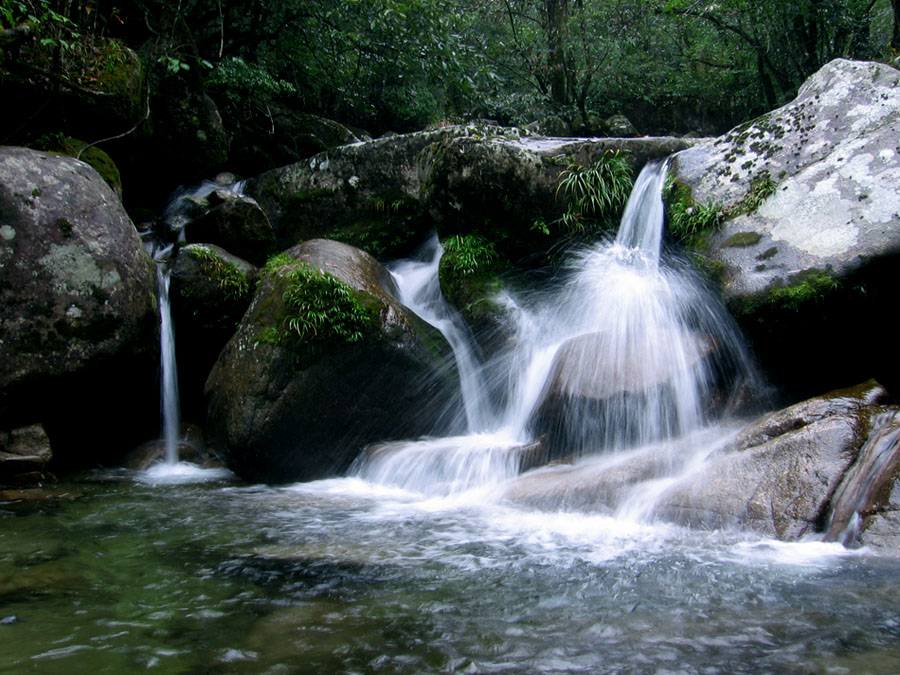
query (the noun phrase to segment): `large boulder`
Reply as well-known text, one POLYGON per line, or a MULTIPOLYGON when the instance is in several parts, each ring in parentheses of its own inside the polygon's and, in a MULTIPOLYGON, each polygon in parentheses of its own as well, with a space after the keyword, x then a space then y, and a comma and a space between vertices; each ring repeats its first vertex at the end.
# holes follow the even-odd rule
POLYGON ((542 252, 554 242, 534 226, 536 220, 560 218, 564 205, 555 197, 559 175, 568 162, 591 164, 609 149, 627 152, 636 166, 687 147, 693 142, 677 139, 552 139, 528 136, 523 130, 481 124, 453 126, 342 146, 319 154, 302 162, 268 172, 246 182, 245 191, 262 205, 275 228, 279 243, 284 247, 312 237, 331 236, 355 244, 376 255, 405 253, 436 225, 441 232, 480 232, 496 242, 511 259, 542 252))
POLYGON ((208 410, 207 425, 211 444, 229 468, 250 481, 282 482, 313 479, 340 474, 368 443, 450 430, 442 418, 447 401, 458 386, 447 345, 437 333, 394 299, 390 274, 366 252, 341 243, 319 239, 306 242, 271 260, 261 275, 256 294, 237 331, 222 352, 207 381, 208 410))
POLYGON ((896 407, 887 405, 887 393, 873 380, 857 387, 832 392, 764 416, 722 443, 712 436, 687 438, 678 445, 665 445, 583 461, 573 466, 548 467, 525 475, 508 487, 505 496, 513 501, 543 508, 607 512, 637 511, 664 520, 699 528, 744 528, 789 541, 813 534, 854 544, 861 530, 863 543, 897 542, 896 474, 900 461, 896 407), (873 439, 890 441, 873 471, 867 450, 873 439), (693 458, 704 443, 713 443, 709 457, 699 466, 693 458), (849 529, 857 513, 866 520, 851 533, 849 529))
POLYGON ((883 356, 893 340, 865 327, 872 318, 893 308, 896 283, 893 271, 900 250, 900 153, 896 141, 900 128, 900 71, 883 64, 836 60, 823 67, 802 86, 796 99, 785 106, 678 154, 672 166, 677 182, 689 188, 694 204, 722 207, 726 218, 719 231, 712 231, 701 244, 708 268, 716 273, 729 306, 749 334, 759 355, 778 381, 787 381, 805 394, 839 382, 876 376, 890 388, 898 381, 898 361, 883 356), (834 353, 852 354, 852 359, 833 359, 834 353))
POLYGON ((0 368, 0 427, 42 422, 54 446, 55 461, 86 464, 146 433, 146 418, 156 423, 156 413, 147 414, 158 399, 154 382, 158 350, 154 266, 115 194, 92 168, 77 160, 14 147, 0 147, 0 368))

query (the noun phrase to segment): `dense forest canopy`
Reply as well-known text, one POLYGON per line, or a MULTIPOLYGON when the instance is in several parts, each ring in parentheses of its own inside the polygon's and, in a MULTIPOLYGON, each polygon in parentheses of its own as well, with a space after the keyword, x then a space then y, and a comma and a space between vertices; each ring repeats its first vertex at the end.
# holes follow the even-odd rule
MULTIPOLYGON (((790 99, 806 77, 833 57, 890 60, 900 51, 900 0, 427 0, 140 0, 123 4, 102 0, 0 0, 0 85, 23 78, 57 88, 86 91, 116 56, 114 45, 126 45, 140 56, 150 101, 173 78, 214 100, 230 134, 249 138, 273 133, 272 112, 278 106, 328 117, 376 135, 483 117, 504 124, 523 124, 553 116, 573 131, 598 132, 597 120, 623 113, 641 133, 716 133, 790 99)), ((33 116, 1 130, 0 142, 26 142, 43 130, 28 122, 33 116)))

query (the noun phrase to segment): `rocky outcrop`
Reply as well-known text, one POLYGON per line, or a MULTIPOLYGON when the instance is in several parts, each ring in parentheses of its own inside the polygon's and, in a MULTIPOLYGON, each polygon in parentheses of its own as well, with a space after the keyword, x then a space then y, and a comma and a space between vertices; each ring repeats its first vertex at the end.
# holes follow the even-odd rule
POLYGON ((441 420, 445 402, 458 386, 445 341, 392 297, 390 275, 371 256, 348 245, 326 240, 310 240, 275 258, 265 269, 250 307, 213 368, 206 385, 210 443, 229 468, 248 480, 278 482, 314 479, 337 474, 346 469, 364 446, 372 442, 411 437, 447 429, 441 420))
POLYGON ((436 226, 440 233, 477 232, 488 235, 510 258, 543 251, 554 242, 534 226, 535 220, 560 218, 564 205, 556 199, 557 179, 569 160, 589 165, 609 149, 627 152, 637 167, 650 158, 662 157, 689 146, 692 141, 671 138, 653 139, 568 139, 533 137, 518 129, 481 125, 448 127, 347 145, 324 152, 305 161, 265 173, 247 182, 245 191, 262 205, 276 230, 279 244, 286 247, 305 239, 320 236, 337 237, 377 254, 404 252, 436 226))
POLYGON ((680 153, 672 165, 677 181, 689 187, 695 204, 722 207, 727 217, 720 231, 708 234, 701 251, 720 281, 731 310, 742 320, 765 364, 781 379, 805 380, 808 389, 820 390, 836 381, 877 376, 891 389, 898 377, 896 359, 883 359, 880 350, 891 344, 865 328, 871 317, 882 314, 891 306, 896 286, 892 270, 900 254, 900 152, 895 141, 900 133, 900 71, 883 64, 837 60, 826 65, 802 86, 794 102, 680 153), (853 352, 852 364, 836 363, 831 354, 853 352))
POLYGON ((185 236, 188 242, 214 244, 255 265, 260 266, 264 264, 270 255, 276 252, 275 235, 267 217, 255 200, 228 189, 222 188, 212 191, 206 198, 209 209, 186 224, 184 228, 185 236))
POLYGON ((181 411, 185 419, 203 420, 205 414, 205 403, 202 393, 206 379, 220 352, 234 333, 252 298, 258 272, 256 267, 212 244, 190 244, 179 249, 171 274, 170 293, 171 310, 175 329, 181 411))
POLYGON ((76 160, 13 147, 0 148, 0 374, 0 423, 9 427, 42 422, 55 448, 56 459, 63 462, 90 461, 143 432, 139 402, 145 389, 156 400, 154 381, 158 350, 153 266, 116 195, 89 166, 76 160), (86 430, 92 440, 88 444, 74 429, 86 430), (71 452, 86 453, 81 458, 71 452))
MULTIPOLYGON (((849 520, 846 507, 835 508, 839 488, 852 478, 853 468, 865 457, 861 450, 873 432, 879 415, 896 412, 896 407, 886 406, 887 392, 874 381, 862 385, 814 398, 766 416, 753 423, 717 449, 699 466, 689 458, 703 438, 686 439, 681 446, 655 448, 586 460, 574 466, 549 467, 524 475, 507 490, 507 499, 539 507, 613 512, 636 508, 663 520, 700 528, 742 527, 787 540, 795 540, 805 535, 830 532, 840 538, 849 520), (834 513, 843 509, 841 525, 831 523, 834 513)), ((855 503, 850 510, 861 514, 873 530, 863 532, 863 544, 886 536, 891 521, 897 521, 893 493, 881 488, 872 492, 867 503, 855 503)), ((900 460, 900 444, 894 444, 874 483, 891 486, 900 460)))

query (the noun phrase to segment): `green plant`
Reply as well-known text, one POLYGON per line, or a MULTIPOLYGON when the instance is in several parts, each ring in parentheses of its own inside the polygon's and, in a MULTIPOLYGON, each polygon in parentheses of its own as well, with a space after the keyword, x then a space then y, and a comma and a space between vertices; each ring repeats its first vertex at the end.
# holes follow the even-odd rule
POLYGON ((464 276, 471 276, 479 271, 483 271, 499 258, 493 243, 482 236, 475 234, 468 235, 455 235, 442 242, 445 251, 443 261, 454 273, 464 276))
POLYGON ((746 195, 723 212, 723 216, 728 218, 755 212, 762 204, 765 200, 776 192, 777 188, 777 184, 767 171, 763 171, 754 178, 751 182, 751 186, 746 195))
POLYGON ((196 246, 188 249, 189 255, 199 263, 204 275, 215 282, 228 300, 239 300, 245 298, 249 292, 250 288, 246 276, 237 265, 224 259, 208 248, 196 246))
POLYGON ((607 151, 590 167, 571 162, 560 174, 556 195, 563 194, 567 203, 567 209, 560 220, 571 233, 581 233, 618 217, 627 200, 633 186, 631 166, 626 157, 617 151, 607 151))
POLYGON ((722 221, 722 208, 710 202, 705 205, 695 203, 689 187, 675 180, 673 176, 669 174, 664 189, 664 200, 667 206, 668 226, 670 233, 684 242, 688 242, 719 228, 722 221))
MULTIPOLYGON (((353 343, 362 339, 364 329, 372 323, 370 315, 362 305, 354 289, 334 276, 307 263, 298 261, 283 253, 271 257, 261 273, 272 281, 278 281, 285 289, 282 294, 285 310, 281 336, 286 337, 292 335, 304 342, 324 342, 335 340, 353 343)), ((272 342, 271 330, 263 341, 258 335, 257 342, 272 342)))

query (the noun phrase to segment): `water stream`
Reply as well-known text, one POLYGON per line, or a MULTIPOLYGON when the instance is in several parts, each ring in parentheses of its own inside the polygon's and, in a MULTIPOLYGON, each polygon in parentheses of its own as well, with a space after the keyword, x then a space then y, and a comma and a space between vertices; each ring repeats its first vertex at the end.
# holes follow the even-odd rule
MULTIPOLYGON (((174 673, 726 673, 900 673, 900 561, 831 542, 782 543, 744 531, 692 531, 652 520, 652 499, 675 476, 701 470, 705 457, 736 431, 728 422, 729 401, 740 383, 754 378, 736 331, 687 268, 662 252, 660 238, 638 229, 578 254, 563 288, 536 295, 501 297, 516 328, 511 348, 484 362, 433 287, 439 250, 393 268, 404 297, 423 317, 452 334, 463 382, 466 435, 375 446, 350 476, 283 487, 245 485, 226 472, 192 468, 94 472, 60 485, 54 499, 31 502, 0 492, 0 673, 145 672, 174 673), (536 509, 507 502, 503 492, 538 446, 555 433, 583 455, 578 465, 602 473, 645 453, 661 466, 650 479, 624 488, 609 516, 536 509), (573 435, 545 422, 560 411, 588 428, 573 435)), ((887 420, 869 454, 877 465, 882 445, 897 443, 895 420, 887 420)), ((659 173, 638 180, 654 196, 659 173)))

